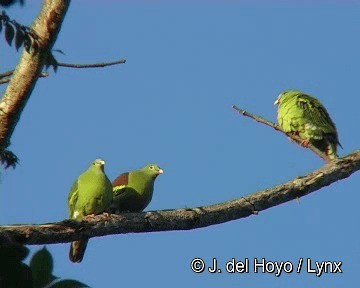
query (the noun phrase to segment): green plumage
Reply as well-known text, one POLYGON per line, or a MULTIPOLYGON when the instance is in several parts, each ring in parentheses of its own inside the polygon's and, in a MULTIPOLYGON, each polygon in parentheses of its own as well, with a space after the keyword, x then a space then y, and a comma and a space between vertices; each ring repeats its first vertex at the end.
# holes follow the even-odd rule
MULTIPOLYGON (((96 159, 84 173, 80 175, 74 183, 68 197, 68 203, 69 217, 73 219, 81 219, 85 216, 99 214, 105 211, 111 203, 113 197, 112 186, 110 181, 104 172, 104 161, 100 159, 96 159)), ((83 240, 71 242, 69 257, 72 262, 81 262, 84 255, 88 239, 83 239, 83 240)))
POLYGON ((152 198, 154 188, 154 184, 155 180, 158 175, 163 173, 163 171, 158 165, 154 164, 150 164, 140 169, 128 172, 122 174, 114 180, 112 184, 113 186, 114 198, 109 210, 113 213, 126 212, 136 212, 144 210, 150 202, 152 198))
POLYGON ((306 143, 310 143, 325 154, 331 159, 337 158, 337 145, 341 146, 339 142, 336 127, 324 106, 315 98, 296 90, 287 90, 280 94, 278 98, 275 102, 278 106, 278 123, 283 130, 288 133, 294 133, 304 140, 304 147, 306 143))

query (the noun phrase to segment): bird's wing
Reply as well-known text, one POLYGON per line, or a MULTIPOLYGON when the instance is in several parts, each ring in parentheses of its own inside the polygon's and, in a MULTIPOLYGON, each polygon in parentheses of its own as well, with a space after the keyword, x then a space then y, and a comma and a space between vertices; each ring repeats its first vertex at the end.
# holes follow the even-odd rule
POLYGON ((317 100, 307 95, 302 94, 297 97, 296 105, 303 110, 304 119, 307 119, 314 125, 324 133, 336 133, 335 125, 331 119, 328 113, 322 104, 317 100))
POLYGON ((129 176, 129 172, 126 172, 117 177, 112 183, 113 189, 114 197, 118 195, 123 193, 124 192, 126 187, 128 183, 129 176))
POLYGON ((78 197, 78 179, 77 179, 72 186, 68 197, 68 208, 70 217, 72 217, 74 212, 75 207, 78 197))

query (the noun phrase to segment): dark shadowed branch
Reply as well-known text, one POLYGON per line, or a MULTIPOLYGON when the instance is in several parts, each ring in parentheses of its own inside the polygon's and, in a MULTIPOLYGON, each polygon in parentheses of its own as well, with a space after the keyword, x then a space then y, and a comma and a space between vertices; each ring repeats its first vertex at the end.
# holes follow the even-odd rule
POLYGON ((104 62, 89 64, 80 64, 62 63, 58 62, 58 66, 70 68, 98 68, 110 66, 115 65, 122 64, 126 63, 126 59, 122 59, 118 60, 110 62, 104 62))
MULTIPOLYGON (((252 114, 244 110, 239 108, 235 105, 232 105, 232 108, 240 114, 244 116, 248 117, 258 122, 267 126, 271 127, 276 130, 283 133, 300 146, 304 148, 306 148, 301 144, 303 143, 303 139, 297 135, 296 134, 288 133, 282 130, 280 126, 263 118, 263 117, 252 114)), ((305 147, 312 151, 317 155, 327 162, 330 162, 331 160, 327 155, 318 149, 313 145, 310 143, 305 147)))
MULTIPOLYGON (((341 158, 336 159, 326 164, 321 168, 310 173, 277 186, 260 191, 226 202, 213 205, 186 209, 164 210, 136 213, 125 213, 108 217, 101 215, 96 216, 93 220, 79 222, 72 220, 65 220, 61 222, 35 225, 27 224, 22 225, 0 226, 0 244, 7 243, 9 238, 14 242, 22 244, 39 244, 62 243, 77 240, 83 236, 94 237, 117 234, 180 230, 189 230, 218 224, 259 214, 259 212, 306 195, 329 185, 335 182, 348 177, 360 169, 360 150, 341 158)), ((239 191, 239 195, 244 194, 245 191, 239 191)))

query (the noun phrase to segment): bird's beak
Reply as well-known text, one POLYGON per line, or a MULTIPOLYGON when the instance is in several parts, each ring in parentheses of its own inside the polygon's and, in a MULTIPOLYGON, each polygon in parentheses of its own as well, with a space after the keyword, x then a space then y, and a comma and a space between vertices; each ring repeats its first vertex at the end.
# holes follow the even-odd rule
POLYGON ((163 169, 160 169, 156 172, 159 174, 163 174, 164 173, 163 169))
POLYGON ((280 101, 279 102, 279 97, 274 103, 274 105, 278 105, 280 101))
POLYGON ((105 165, 105 161, 103 160, 101 160, 100 163, 103 167, 105 165))

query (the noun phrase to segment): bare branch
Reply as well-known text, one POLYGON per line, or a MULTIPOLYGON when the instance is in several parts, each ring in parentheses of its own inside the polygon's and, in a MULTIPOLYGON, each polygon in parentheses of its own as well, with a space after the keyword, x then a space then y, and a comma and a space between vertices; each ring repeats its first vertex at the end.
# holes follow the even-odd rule
POLYGON ((246 116, 258 122, 267 126, 271 127, 277 131, 281 132, 287 136, 296 143, 300 146, 304 148, 308 148, 321 158, 327 162, 329 162, 333 159, 331 159, 324 153, 318 149, 313 145, 310 143, 305 147, 302 145, 303 139, 297 135, 283 131, 280 126, 261 117, 250 113, 244 110, 239 108, 235 105, 232 105, 232 108, 240 114, 244 116, 246 116))
POLYGON ((0 102, 0 152, 7 148, 10 144, 10 139, 22 112, 28 100, 42 70, 45 62, 55 42, 71 0, 54 0, 52 1, 43 1, 43 5, 39 14, 34 21, 30 29, 37 37, 37 49, 32 49, 29 54, 24 48, 19 62, 0 102))
MULTIPOLYGON (((126 59, 120 59, 115 61, 109 62, 103 62, 91 64, 81 64, 61 63, 57 63, 58 66, 72 68, 98 68, 115 65, 122 64, 126 63, 126 59)), ((0 79, 8 77, 12 75, 13 74, 15 70, 9 70, 0 74, 0 79)), ((48 73, 44 72, 41 73, 40 77, 44 77, 48 76, 48 73)), ((10 82, 8 81, 7 81, 3 83, 10 82)))
POLYGON ((62 63, 58 63, 58 66, 70 68, 97 68, 109 66, 115 65, 122 64, 126 63, 126 59, 122 59, 118 60, 110 62, 103 62, 91 64, 76 64, 62 63))
POLYGON ((14 72, 14 70, 9 70, 11 71, 5 71, 7 72, 0 73, 0 79, 11 76, 14 72))
MULTIPOLYGON (((0 74, 0 85, 3 84, 10 82, 11 78, 7 78, 3 77, 6 79, 2 79, 0 74)), ((46 72, 42 72, 39 76, 41 78, 48 77, 49 75, 50 74, 46 72)))
POLYGON ((60 222, 36 225, 26 224, 22 225, 0 226, 0 245, 9 242, 9 237, 14 241, 21 244, 36 245, 40 244, 63 243, 78 240, 82 237, 97 237, 106 235, 117 234, 196 229, 247 217, 251 215, 256 215, 261 211, 301 197, 318 190, 340 180, 348 177, 360 169, 360 150, 345 157, 334 160, 326 164, 321 168, 312 172, 305 176, 299 177, 280 185, 226 202, 209 206, 185 209, 151 211, 139 213, 124 213, 120 215, 112 215, 108 218, 103 215, 98 215, 92 220, 78 222, 74 220, 65 220, 60 222))

